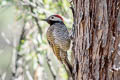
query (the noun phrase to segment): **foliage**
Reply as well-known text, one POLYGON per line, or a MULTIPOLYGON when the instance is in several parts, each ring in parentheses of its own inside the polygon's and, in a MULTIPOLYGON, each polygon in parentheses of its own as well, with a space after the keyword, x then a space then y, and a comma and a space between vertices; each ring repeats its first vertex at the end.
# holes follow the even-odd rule
MULTIPOLYGON (((30 75, 29 77, 28 72, 34 80, 38 80, 36 79, 36 74, 40 74, 37 77, 40 77, 39 80, 50 80, 54 79, 52 74, 50 70, 51 66, 54 70, 53 72, 55 75, 57 80, 65 80, 67 79, 67 75, 63 66, 55 57, 52 51, 47 42, 46 35, 46 31, 49 25, 46 23, 39 20, 47 17, 53 14, 58 14, 63 16, 66 26, 70 29, 72 25, 72 13, 71 11, 69 2, 66 0, 21 0, 17 1, 13 0, 6 0, 4 1, 0 1, 0 7, 4 7, 9 5, 7 4, 14 5, 15 8, 14 8, 16 12, 15 13, 16 22, 18 22, 21 24, 22 24, 20 29, 18 33, 20 34, 19 37, 20 35, 19 40, 16 36, 15 38, 17 38, 16 45, 18 46, 13 46, 13 49, 16 49, 16 53, 12 53, 15 54, 16 54, 16 58, 15 62, 19 69, 19 65, 21 65, 23 70, 25 80, 30 80, 30 75), (50 59, 50 66, 48 66, 48 63, 47 63, 50 59), (20 64, 16 61, 20 61, 23 63, 21 64, 20 64), (36 71, 38 70, 39 72, 36 71), (39 73, 40 72, 42 73, 39 73)), ((11 73, 17 73, 17 67, 15 71, 11 69, 11 73)), ((12 65, 13 66, 12 68, 16 67, 13 65, 12 65)), ((15 42, 14 39, 12 43, 15 42)))

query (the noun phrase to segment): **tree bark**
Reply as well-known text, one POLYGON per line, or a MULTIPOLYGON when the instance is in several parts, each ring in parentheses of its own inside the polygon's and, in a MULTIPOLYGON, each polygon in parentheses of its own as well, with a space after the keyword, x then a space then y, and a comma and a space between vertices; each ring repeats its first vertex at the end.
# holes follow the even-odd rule
POLYGON ((74 23, 73 46, 73 52, 75 59, 74 57, 73 70, 74 80, 120 80, 120 72, 119 68, 116 68, 117 64, 120 60, 118 56, 120 41, 120 0, 73 0, 74 12, 74 23))

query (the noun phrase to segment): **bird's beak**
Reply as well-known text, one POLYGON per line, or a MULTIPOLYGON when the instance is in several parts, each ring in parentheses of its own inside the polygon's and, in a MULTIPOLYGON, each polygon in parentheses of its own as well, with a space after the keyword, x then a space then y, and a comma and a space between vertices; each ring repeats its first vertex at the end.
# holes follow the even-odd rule
POLYGON ((51 23, 50 22, 48 18, 44 19, 41 19, 41 21, 46 21, 47 23, 51 23))

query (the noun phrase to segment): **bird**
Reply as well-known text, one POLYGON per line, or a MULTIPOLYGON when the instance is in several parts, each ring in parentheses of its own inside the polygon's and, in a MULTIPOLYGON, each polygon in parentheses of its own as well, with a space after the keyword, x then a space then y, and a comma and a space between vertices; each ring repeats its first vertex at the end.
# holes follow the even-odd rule
POLYGON ((60 15, 56 14, 54 15, 52 15, 45 19, 41 19, 44 21, 45 21, 50 25, 48 29, 46 34, 48 42, 51 47, 53 51, 53 52, 59 61, 63 64, 65 64, 70 72, 71 74, 72 72, 72 64, 71 66, 70 62, 67 57, 67 51, 68 51, 70 47, 70 43, 71 41, 70 40, 69 33, 65 24, 64 25, 64 20, 63 19, 60 15))

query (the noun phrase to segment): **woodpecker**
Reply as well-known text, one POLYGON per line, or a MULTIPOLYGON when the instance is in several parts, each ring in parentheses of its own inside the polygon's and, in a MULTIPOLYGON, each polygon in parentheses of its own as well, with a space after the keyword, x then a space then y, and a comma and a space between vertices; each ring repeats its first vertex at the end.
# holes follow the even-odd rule
POLYGON ((69 33, 66 26, 65 25, 63 21, 63 18, 59 15, 53 15, 49 16, 49 17, 45 19, 41 19, 45 21, 49 24, 50 24, 50 26, 47 31, 47 38, 48 42, 52 48, 53 51, 58 60, 62 63, 66 65, 70 72, 72 73, 72 67, 67 57, 67 51, 70 47, 70 40, 69 33))

